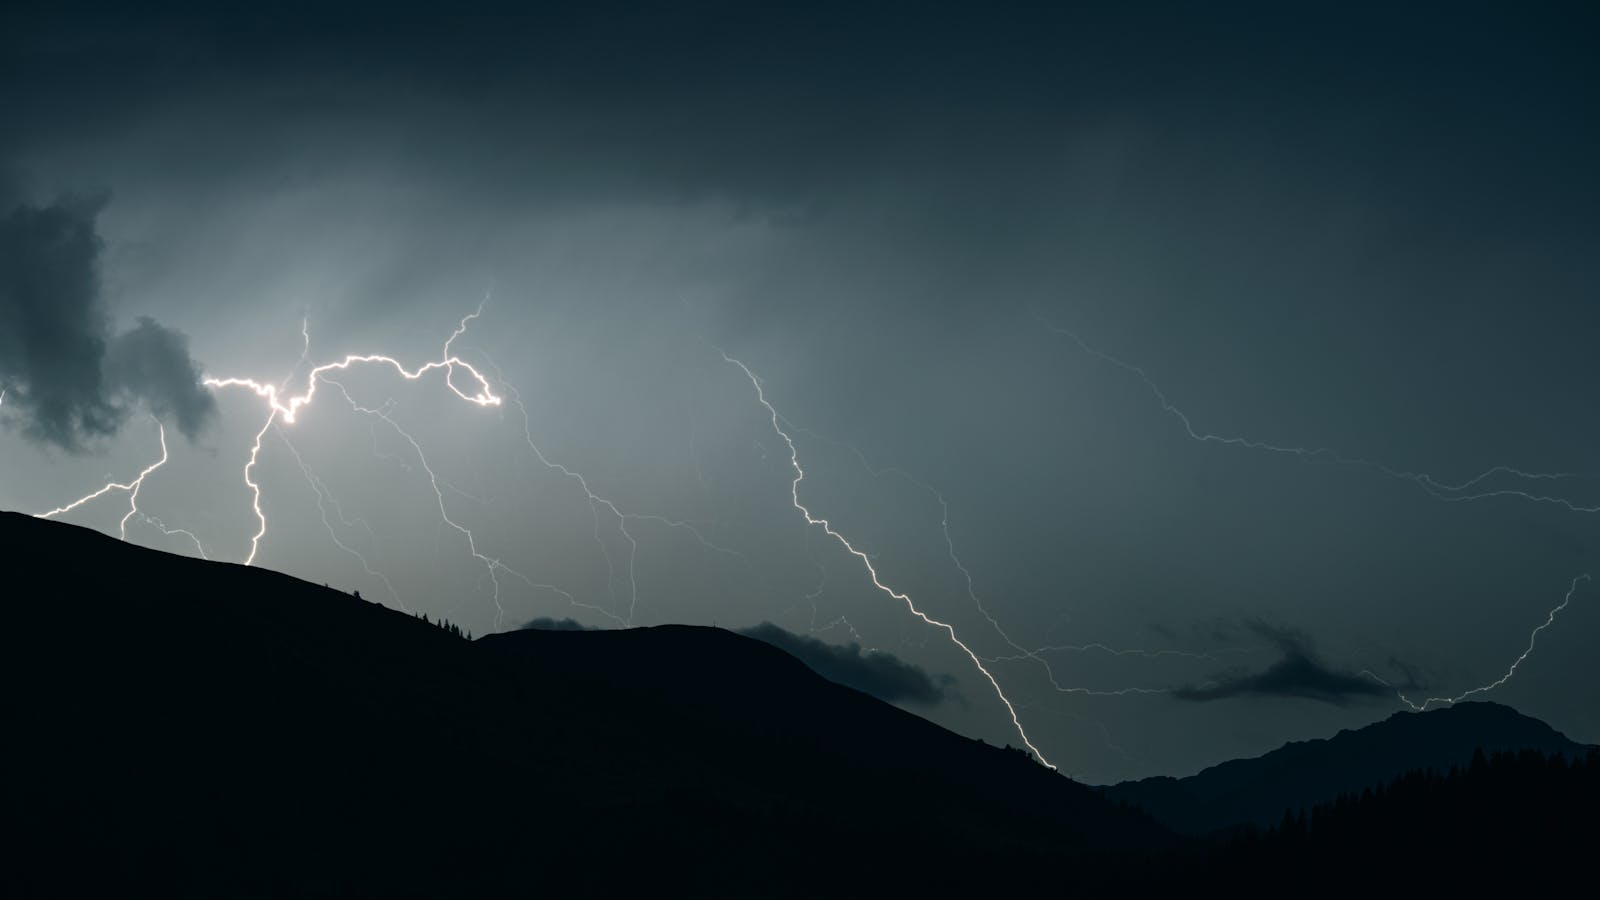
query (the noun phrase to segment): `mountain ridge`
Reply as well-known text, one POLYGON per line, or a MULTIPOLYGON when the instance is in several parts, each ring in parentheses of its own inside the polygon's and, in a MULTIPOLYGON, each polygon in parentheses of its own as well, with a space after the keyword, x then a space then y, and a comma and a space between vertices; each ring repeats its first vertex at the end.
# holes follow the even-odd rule
POLYGON ((1268 826, 1277 823, 1286 809, 1304 808, 1333 800, 1340 792, 1360 792, 1404 772, 1432 768, 1441 772, 1470 763, 1474 752, 1536 750, 1578 758, 1592 747, 1573 741, 1547 724, 1497 702, 1469 701, 1425 712, 1399 711, 1382 720, 1356 729, 1343 729, 1329 737, 1289 742, 1260 756, 1224 761, 1186 777, 1156 776, 1099 788, 1108 797, 1138 807, 1180 833, 1202 834, 1238 825, 1268 826))

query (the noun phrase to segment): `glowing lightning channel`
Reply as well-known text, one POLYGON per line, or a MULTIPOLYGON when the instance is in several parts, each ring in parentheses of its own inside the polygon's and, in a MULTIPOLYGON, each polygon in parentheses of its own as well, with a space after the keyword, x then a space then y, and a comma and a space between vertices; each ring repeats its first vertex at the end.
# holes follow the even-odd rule
MULTIPOLYGON (((483 311, 481 303, 476 311, 463 317, 442 348, 440 359, 425 363, 410 371, 395 358, 380 354, 348 355, 342 360, 314 367, 307 375, 307 387, 303 394, 282 398, 284 387, 247 378, 233 377, 223 378, 205 377, 202 384, 214 389, 241 387, 251 390, 268 402, 268 415, 256 435, 243 471, 243 480, 252 493, 252 507, 258 522, 257 530, 251 539, 249 552, 244 560, 245 565, 252 565, 267 530, 267 520, 260 505, 261 488, 251 475, 259 461, 263 440, 268 430, 281 418, 285 425, 294 425, 300 410, 312 402, 325 373, 347 370, 358 364, 375 364, 391 368, 406 380, 415 381, 434 371, 443 370, 446 386, 461 399, 479 406, 498 406, 503 401, 493 391, 487 379, 471 365, 451 353, 451 345, 483 311), (478 386, 474 395, 465 392, 454 383, 458 370, 464 370, 478 386)), ((307 352, 302 355, 303 361, 309 353, 309 328, 303 321, 302 332, 307 352)))
MULTIPOLYGON (((1539 633, 1552 625, 1556 616, 1568 606, 1580 583, 1591 580, 1590 574, 1584 572, 1573 579, 1561 603, 1550 610, 1545 621, 1532 630, 1526 648, 1510 665, 1504 674, 1495 681, 1466 691, 1453 697, 1430 697, 1417 704, 1397 689, 1396 696, 1414 711, 1424 711, 1432 704, 1454 704, 1474 695, 1491 691, 1501 686, 1511 679, 1520 665, 1532 654, 1539 633)), ((1387 687, 1390 683, 1368 670, 1362 670, 1364 674, 1387 687)))
POLYGON ((140 511, 138 516, 141 520, 171 537, 183 536, 189 538, 194 544, 201 559, 210 560, 202 543, 196 534, 186 529, 169 527, 159 519, 140 511))
MULTIPOLYGON (((1215 651, 1204 652, 1173 649, 1121 649, 1097 642, 1075 645, 1048 645, 1036 648, 1031 653, 1038 654, 1057 652, 1087 653, 1094 652, 1117 657, 1136 657, 1148 659, 1171 657, 1210 661, 1215 661, 1224 654, 1246 654, 1259 652, 1260 648, 1250 647, 1223 648, 1215 651)), ((1030 653, 1021 655, 992 657, 991 661, 1017 661, 1030 658, 1030 653)))
POLYGON ((421 467, 427 476, 443 522, 461 534, 466 540, 470 555, 484 565, 493 587, 493 597, 497 610, 495 627, 498 631, 503 626, 504 610, 501 599, 501 583, 497 574, 502 572, 516 578, 535 590, 547 591, 556 594, 575 606, 591 610, 622 624, 621 618, 597 606, 581 602, 571 593, 555 585, 537 582, 497 558, 486 555, 479 550, 475 536, 472 531, 451 518, 448 512, 439 479, 432 468, 419 442, 393 419, 387 407, 375 409, 362 406, 353 399, 343 384, 329 377, 326 382, 338 389, 352 409, 360 413, 383 421, 411 446, 421 467))
POLYGON ((1326 460, 1336 464, 1373 470, 1394 479, 1412 482, 1434 499, 1446 502, 1461 502, 1506 497, 1561 506, 1573 512, 1600 513, 1600 504, 1587 506, 1558 495, 1514 488, 1473 489, 1497 474, 1527 481, 1554 481, 1590 477, 1579 473, 1537 473, 1502 465, 1494 466, 1462 482, 1451 483, 1437 479, 1428 473, 1398 469, 1377 461, 1348 457, 1331 448, 1282 445, 1236 436, 1226 436, 1197 430, 1188 415, 1169 400, 1168 396, 1144 369, 1091 346, 1074 331, 1056 325, 1036 313, 1036 319, 1049 331, 1069 338, 1085 353, 1138 377, 1167 413, 1176 419, 1190 438, 1199 442, 1241 447, 1261 451, 1289 455, 1308 460, 1326 460))
POLYGON ((343 542, 334 530, 328 515, 328 506, 332 506, 334 513, 345 528, 353 528, 358 524, 365 528, 376 545, 376 537, 364 520, 358 519, 353 522, 345 518, 341 507, 323 482, 311 470, 298 450, 281 428, 275 431, 297 463, 314 493, 321 518, 331 540, 336 546, 357 560, 368 575, 377 579, 383 584, 400 610, 410 612, 395 587, 386 576, 372 567, 364 554, 343 542))
POLYGON ((949 559, 962 576, 967 596, 994 631, 1017 654, 980 657, 986 662, 1008 662, 1030 660, 1042 667, 1055 692, 1091 696, 1118 696, 1171 693, 1168 689, 1135 687, 1106 690, 1062 685, 1044 653, 1055 651, 1079 651, 1097 648, 1116 656, 1135 655, 1150 658, 1166 655, 1210 659, 1210 655, 1176 650, 1117 650, 1103 644, 1067 645, 1029 649, 1019 644, 1007 633, 977 594, 973 576, 958 554, 951 534, 948 503, 942 491, 899 467, 875 468, 861 450, 852 444, 819 433, 783 419, 784 424, 792 430, 844 449, 853 454, 865 470, 875 478, 893 475, 931 494, 939 504, 941 511, 941 529, 949 559))
MULTIPOLYGON (((599 533, 599 508, 603 507, 616 518, 618 532, 628 544, 628 562, 629 604, 627 616, 619 620, 628 627, 633 625, 638 599, 638 582, 636 572, 638 540, 627 528, 630 521, 651 522, 688 532, 702 547, 717 553, 743 558, 738 551, 713 543, 692 523, 656 515, 625 512, 614 501, 594 492, 583 474, 549 458, 533 438, 530 417, 517 388, 505 378, 491 358, 486 364, 496 374, 496 379, 507 393, 506 401, 516 408, 521 416, 525 441, 536 459, 548 470, 556 472, 574 482, 586 495, 594 521, 594 536, 608 567, 608 587, 616 579, 610 556, 599 533)), ((607 613, 610 618, 617 619, 615 615, 607 613)), ((488 359, 481 350, 476 352, 488 359)))
MULTIPOLYGON (((1527 482, 1549 482, 1590 477, 1579 473, 1554 473, 1532 472, 1505 465, 1497 465, 1459 483, 1442 481, 1427 473, 1398 469, 1381 462, 1347 457, 1332 449, 1280 445, 1234 436, 1224 436, 1197 430, 1186 413, 1170 401, 1166 394, 1144 369, 1090 346, 1074 331, 1053 324, 1040 315, 1035 317, 1051 332, 1070 338, 1084 353, 1137 376, 1167 413, 1176 418, 1191 439, 1204 443, 1214 443, 1294 456, 1307 460, 1324 459, 1342 465, 1371 469, 1391 478, 1414 483, 1432 498, 1444 502, 1464 502, 1503 497, 1556 505, 1573 512, 1589 514, 1600 513, 1600 505, 1585 505, 1556 494, 1518 488, 1478 488, 1487 480, 1500 474, 1527 482)), ((1553 624, 1555 615, 1567 606, 1579 581, 1589 580, 1585 573, 1574 579, 1565 598, 1531 634, 1528 646, 1500 679, 1453 697, 1430 697, 1418 705, 1397 690, 1398 699, 1417 711, 1425 710, 1431 704, 1455 703, 1467 697, 1495 689, 1511 678, 1520 664, 1532 652, 1538 633, 1553 624)), ((1364 670, 1366 674, 1386 686, 1392 686, 1376 674, 1364 670)))
POLYGON ((35 514, 36 518, 49 519, 71 511, 113 491, 127 492, 129 497, 129 510, 119 522, 119 539, 126 541, 126 529, 128 521, 140 513, 138 506, 138 496, 145 479, 168 461, 169 457, 165 436, 164 425, 157 421, 161 455, 160 459, 143 469, 136 478, 126 483, 110 482, 99 489, 68 504, 42 513, 35 514))
POLYGON ((984 665, 982 660, 958 636, 953 626, 933 618, 920 610, 910 596, 885 585, 881 580, 868 555, 855 547, 850 541, 832 527, 828 519, 815 516, 800 500, 798 491, 805 474, 798 460, 798 450, 792 437, 784 430, 779 413, 766 397, 761 381, 747 365, 723 352, 722 358, 742 371, 754 387, 758 401, 769 413, 773 429, 788 447, 790 465, 795 473, 791 483, 791 502, 802 515, 808 525, 817 526, 840 543, 848 552, 861 560, 874 586, 888 596, 903 603, 912 614, 926 623, 945 632, 952 643, 961 649, 990 684, 996 695, 1004 705, 1019 736, 1028 749, 1048 768, 1055 769, 1028 737, 1015 708, 995 678, 984 665))

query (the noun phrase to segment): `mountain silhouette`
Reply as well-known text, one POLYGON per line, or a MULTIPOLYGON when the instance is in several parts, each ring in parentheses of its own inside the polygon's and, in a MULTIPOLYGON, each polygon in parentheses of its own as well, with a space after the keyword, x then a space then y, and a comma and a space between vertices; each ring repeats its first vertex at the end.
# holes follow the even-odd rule
POLYGON ((679 626, 613 631, 518 631, 470 641, 419 618, 274 572, 157 553, 74 526, 0 512, 0 561, 7 574, 3 675, 7 684, 5 795, 7 896, 160 894, 166 896, 448 896, 603 892, 632 888, 701 894, 860 894, 911 888, 1007 890, 1072 870, 1075 885, 1105 883, 1151 868, 1139 862, 1179 843, 1167 830, 1016 752, 958 736, 910 713, 824 679, 774 646, 724 630, 679 626))
POLYGON ((1288 809, 1302 809, 1334 800, 1341 792, 1359 793, 1405 772, 1432 768, 1441 772, 1471 763, 1476 751, 1495 752, 1533 750, 1578 760, 1592 748, 1572 741, 1544 723, 1498 703, 1466 702, 1424 712, 1399 712, 1382 721, 1354 730, 1343 730, 1331 738, 1289 743, 1260 757, 1227 761, 1185 778, 1154 777, 1101 788, 1108 797, 1139 808, 1180 833, 1203 834, 1237 825, 1275 826, 1288 809))
POLYGON ((1237 896, 1315 888, 1307 873, 1337 870, 1347 888, 1525 885, 1528 860, 1545 847, 1536 875, 1545 881, 1581 876, 1597 829, 1589 812, 1600 799, 1600 755, 1570 766, 1544 756, 1582 757, 1584 748, 1509 708, 1483 702, 1412 715, 1214 767, 1188 779, 1153 779, 1093 790, 1036 764, 1026 753, 967 739, 856 690, 827 681, 780 648, 730 631, 677 625, 614 631, 524 630, 467 641, 457 629, 270 571, 163 554, 68 525, 0 512, 0 564, 7 573, 0 672, 6 681, 0 895, 29 896, 429 897, 613 895, 856 896, 1112 892, 1139 895, 1224 884, 1237 896), (1178 835, 1156 819, 1193 834, 1244 822, 1222 842, 1178 835), (1523 751, 1485 760, 1477 748, 1523 751))

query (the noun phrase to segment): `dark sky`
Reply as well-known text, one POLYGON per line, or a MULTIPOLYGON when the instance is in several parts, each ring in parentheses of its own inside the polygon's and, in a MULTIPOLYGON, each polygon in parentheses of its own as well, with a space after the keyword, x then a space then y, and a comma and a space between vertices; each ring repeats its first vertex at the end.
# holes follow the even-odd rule
MULTIPOLYGON (((267 409, 253 393, 198 389, 196 373, 305 385, 302 320, 312 364, 368 352, 423 364, 488 296, 452 349, 527 408, 462 403, 436 374, 410 383, 379 367, 341 373, 296 420, 266 430, 255 474, 269 528, 254 562, 489 631, 539 618, 781 627, 811 653, 823 639, 852 664, 893 653, 886 669, 940 689, 916 711, 997 744, 1020 739, 993 687, 957 644, 873 586, 865 566, 791 505, 789 450, 734 356, 758 375, 805 468, 800 500, 866 555, 883 582, 953 629, 994 676, 1035 746, 1066 771, 1092 781, 1176 773, 1374 720, 1405 707, 1378 677, 1413 697, 1453 696, 1500 679, 1581 574, 1600 569, 1593 392, 1600 370, 1600 134, 1596 15, 1589 4, 1091 4, 1056 10, 811 3, 789 14, 763 4, 583 5, 527 11, 277 4, 241 11, 10 4, 0 23, 0 507, 44 512, 158 460, 155 417, 168 427, 170 460, 143 484, 128 539, 180 553, 244 560, 257 524, 241 471, 267 409)), ((1512 678, 1489 693, 1583 740, 1600 742, 1600 588, 1582 580, 1512 678)), ((64 517, 117 533, 128 496, 116 491, 64 517)))

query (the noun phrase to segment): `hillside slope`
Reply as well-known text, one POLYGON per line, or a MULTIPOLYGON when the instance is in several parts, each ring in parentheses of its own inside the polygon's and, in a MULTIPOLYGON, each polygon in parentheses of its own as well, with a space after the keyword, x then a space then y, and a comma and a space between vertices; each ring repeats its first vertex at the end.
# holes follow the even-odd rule
POLYGON ((517 632, 467 642, 416 618, 273 572, 161 554, 75 527, 0 512, 0 563, 8 573, 1 670, 8 683, 5 812, 14 860, 5 873, 9 895, 152 892, 170 895, 500 895, 668 886, 713 894, 864 893, 886 886, 1007 889, 1074 867, 1076 883, 1114 880, 1146 853, 1174 844, 1167 832, 1021 755, 975 742, 819 676, 772 646, 722 630, 676 626, 613 632, 517 632))

